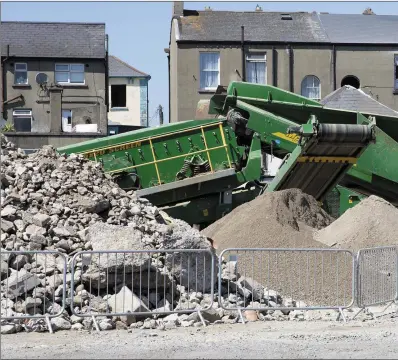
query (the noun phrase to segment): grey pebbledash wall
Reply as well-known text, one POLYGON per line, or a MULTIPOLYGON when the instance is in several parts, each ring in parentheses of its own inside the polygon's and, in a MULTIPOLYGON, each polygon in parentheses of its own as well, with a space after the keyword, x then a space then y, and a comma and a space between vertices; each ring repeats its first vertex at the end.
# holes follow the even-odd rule
MULTIPOLYGON (((174 26, 172 32, 172 41, 170 45, 170 113, 170 122, 182 121, 194 119, 198 101, 205 99, 209 99, 215 92, 199 92, 200 71, 199 66, 199 51, 220 51, 220 84, 226 86, 232 81, 242 81, 236 69, 242 74, 241 46, 201 44, 177 44, 173 38, 174 26)), ((344 77, 348 75, 356 76, 360 81, 361 89, 383 104, 398 111, 398 94, 394 89, 394 54, 398 53, 398 47, 378 46, 336 46, 336 88, 339 88, 344 77)), ((322 98, 334 91, 334 87, 332 55, 333 51, 331 45, 292 45, 294 58, 293 69, 293 92, 301 94, 301 83, 306 75, 316 75, 320 80, 322 98)), ((289 55, 285 45, 269 45, 265 44, 260 46, 246 46, 246 52, 263 50, 267 57, 267 83, 272 86, 275 75, 278 87, 289 91, 289 55), (277 56, 274 62, 273 56, 277 56)))

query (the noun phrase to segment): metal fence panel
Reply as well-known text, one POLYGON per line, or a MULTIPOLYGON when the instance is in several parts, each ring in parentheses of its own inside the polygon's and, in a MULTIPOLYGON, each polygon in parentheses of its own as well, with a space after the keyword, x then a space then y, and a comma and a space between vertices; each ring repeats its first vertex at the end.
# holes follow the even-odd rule
POLYGON ((357 306, 361 308, 372 306, 379 305, 398 300, 398 246, 388 246, 362 249, 357 253, 357 306))
POLYGON ((220 306, 227 310, 297 310, 336 309, 341 310, 349 307, 354 303, 355 293, 355 258, 353 253, 347 250, 333 249, 305 249, 231 248, 223 251, 219 257, 219 296, 220 306), (227 263, 228 267, 234 267, 237 280, 233 282, 225 280, 230 274, 225 276, 222 268, 223 260, 233 262, 227 263))
POLYGON ((82 317, 89 317, 102 316, 119 316, 156 315, 178 313, 190 313, 210 309, 213 303, 215 276, 215 258, 211 251, 206 249, 161 249, 157 250, 82 251, 74 255, 71 264, 72 275, 70 308, 73 314, 82 317))
POLYGON ((45 318, 50 331, 52 332, 51 325, 49 319, 60 316, 65 310, 66 290, 66 281, 67 259, 65 255, 57 251, 7 251, 2 249, 1 254, 1 264, 2 268, 1 275, 1 291, 2 299, 1 310, 2 314, 1 318, 5 320, 30 319, 36 319, 45 318))

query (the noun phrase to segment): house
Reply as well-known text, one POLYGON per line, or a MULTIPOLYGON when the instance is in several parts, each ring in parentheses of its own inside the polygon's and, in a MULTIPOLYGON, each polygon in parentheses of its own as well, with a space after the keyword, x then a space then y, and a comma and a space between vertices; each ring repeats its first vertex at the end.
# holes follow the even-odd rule
POLYGON ((296 12, 289 13, 267 12, 258 7, 252 11, 244 12, 205 10, 185 10, 183 2, 174 2, 170 33, 169 48, 165 49, 169 66, 169 96, 170 122, 182 121, 194 118, 198 101, 209 99, 215 91, 218 85, 227 85, 232 81, 245 81, 272 85, 313 99, 319 100, 344 85, 350 85, 378 98, 380 102, 393 109, 398 111, 398 15, 376 15, 370 11, 366 11, 362 14, 339 14, 296 12))
POLYGON ((109 56, 109 84, 110 110, 108 116, 108 125, 110 134, 133 130, 148 126, 148 106, 149 102, 148 95, 148 83, 151 78, 150 75, 138 70, 115 56, 109 56))
POLYGON ((2 74, 1 100, 3 121, 14 127, 13 131, 6 134, 10 139, 23 149, 35 149, 47 144, 57 147, 107 135, 107 112, 108 96, 107 75, 108 71, 105 27, 104 23, 15 22, 2 22, 0 30, 2 74))

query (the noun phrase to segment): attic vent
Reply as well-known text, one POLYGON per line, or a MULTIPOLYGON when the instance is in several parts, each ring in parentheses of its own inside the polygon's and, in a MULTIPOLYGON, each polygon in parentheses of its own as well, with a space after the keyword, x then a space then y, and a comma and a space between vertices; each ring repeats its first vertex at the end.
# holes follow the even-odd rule
POLYGON ((292 16, 289 14, 281 14, 281 19, 284 20, 292 20, 292 16))

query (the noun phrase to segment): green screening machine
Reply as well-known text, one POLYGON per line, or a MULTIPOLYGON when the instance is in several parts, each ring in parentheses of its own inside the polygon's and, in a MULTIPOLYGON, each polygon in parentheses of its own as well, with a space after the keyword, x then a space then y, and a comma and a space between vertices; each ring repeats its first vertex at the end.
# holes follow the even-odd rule
POLYGON ((144 197, 173 217, 182 219, 193 225, 205 226, 220 218, 233 209, 266 191, 274 191, 291 188, 298 188, 316 198, 332 216, 337 217, 367 196, 374 194, 382 197, 398 206, 398 118, 324 108, 320 103, 272 86, 232 81, 227 88, 220 86, 210 101, 209 112, 214 118, 178 122, 83 142, 57 149, 61 153, 78 153, 91 160, 102 163, 105 171, 113 176, 115 180, 122 188, 135 190, 139 196, 144 197), (275 177, 269 179, 263 176, 266 153, 282 159, 282 163, 275 177))

